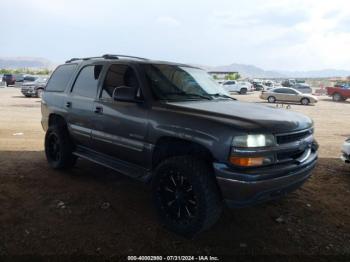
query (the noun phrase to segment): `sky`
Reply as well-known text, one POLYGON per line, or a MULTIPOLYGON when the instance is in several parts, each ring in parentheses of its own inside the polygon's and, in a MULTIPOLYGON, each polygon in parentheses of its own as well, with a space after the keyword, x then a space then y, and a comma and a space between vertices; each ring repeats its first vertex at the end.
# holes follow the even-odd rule
POLYGON ((350 0, 250 0, 238 1, 230 0, 202 1, 186 0, 77 0, 14 0, 1 2, 1 13, 2 35, 0 39, 0 57, 42 57, 58 63, 74 57, 98 56, 106 53, 135 55, 155 59, 214 66, 238 63, 255 65, 268 70, 316 70, 329 68, 350 70, 350 0))

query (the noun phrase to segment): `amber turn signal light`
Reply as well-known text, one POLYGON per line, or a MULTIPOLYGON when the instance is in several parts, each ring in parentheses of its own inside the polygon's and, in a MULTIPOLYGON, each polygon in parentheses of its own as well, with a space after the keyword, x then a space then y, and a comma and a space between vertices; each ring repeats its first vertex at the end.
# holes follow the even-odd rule
POLYGON ((243 157, 231 156, 230 159, 230 163, 237 166, 249 167, 254 166, 258 166, 263 165, 265 157, 243 157))

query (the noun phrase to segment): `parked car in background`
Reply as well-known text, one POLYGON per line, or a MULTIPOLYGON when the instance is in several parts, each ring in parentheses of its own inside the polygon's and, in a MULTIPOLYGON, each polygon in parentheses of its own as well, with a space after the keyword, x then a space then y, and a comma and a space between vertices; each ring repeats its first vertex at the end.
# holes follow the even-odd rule
POLYGON ((27 75, 22 73, 20 74, 15 74, 16 82, 23 82, 24 78, 24 77, 27 75))
POLYGON ((282 86, 285 87, 291 87, 293 86, 298 82, 294 79, 285 79, 287 80, 283 80, 281 83, 282 86))
POLYGON ((239 80, 238 83, 241 87, 246 87, 248 91, 253 91, 254 89, 253 85, 249 82, 247 81, 246 81, 239 80))
POLYGON ((304 94, 299 91, 292 88, 287 88, 281 87, 283 88, 275 88, 271 90, 267 91, 263 91, 260 96, 261 99, 266 100, 270 103, 281 102, 301 103, 303 105, 307 105, 311 103, 317 103, 318 99, 314 96, 309 94, 304 94))
POLYGON ((292 88, 297 90, 301 92, 301 93, 308 94, 312 94, 312 89, 309 85, 302 83, 296 83, 296 84, 292 86, 292 88))
POLYGON ((342 154, 341 159, 346 163, 350 163, 350 136, 344 143, 342 147, 342 154))
POLYGON ((12 74, 4 74, 2 78, 2 81, 6 83, 6 86, 13 85, 15 84, 16 80, 15 76, 12 74))
POLYGON ((350 83, 337 83, 333 86, 335 87, 348 89, 349 87, 350 89, 350 83))
POLYGON ((269 80, 264 80, 262 81, 263 85, 265 85, 267 87, 273 87, 274 85, 273 81, 269 80))
POLYGON ((254 89, 254 90, 258 91, 262 91, 265 90, 266 87, 260 82, 256 82, 254 81, 252 82, 254 89))
POLYGON ((24 82, 21 87, 21 93, 27 97, 41 97, 46 85, 48 79, 46 78, 44 78, 36 77, 34 81, 32 81, 24 82))
POLYGON ((350 88, 346 88, 342 86, 340 87, 327 87, 327 94, 333 98, 333 102, 334 101, 338 102, 348 100, 346 99, 350 98, 350 88))
POLYGON ((31 82, 36 81, 39 77, 38 76, 26 75, 23 77, 23 81, 21 82, 31 82))
POLYGON ((224 82, 223 81, 222 85, 227 92, 232 93, 230 92, 235 92, 241 94, 246 94, 248 92, 248 88, 251 89, 247 85, 239 83, 238 81, 234 80, 228 80, 224 82))

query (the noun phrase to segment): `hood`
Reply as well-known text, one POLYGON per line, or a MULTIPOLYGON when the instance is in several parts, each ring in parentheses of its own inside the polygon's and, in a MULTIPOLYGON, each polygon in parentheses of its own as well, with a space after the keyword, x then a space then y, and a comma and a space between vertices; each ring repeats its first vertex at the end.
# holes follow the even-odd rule
POLYGON ((25 82, 21 85, 24 86, 30 86, 37 85, 37 82, 33 81, 27 81, 29 82, 25 82))
POLYGON ((175 111, 178 113, 194 115, 199 117, 221 122, 233 126, 237 129, 249 132, 266 132, 275 134, 279 133, 283 133, 301 130, 312 127, 313 123, 310 118, 302 114, 283 109, 278 109, 273 107, 244 102, 228 100, 219 100, 215 101, 201 101, 179 102, 170 102, 166 103, 167 108, 175 111))
POLYGON ((25 82, 21 85, 24 86, 31 86, 42 87, 46 85, 46 83, 44 82, 28 81, 30 82, 25 82))

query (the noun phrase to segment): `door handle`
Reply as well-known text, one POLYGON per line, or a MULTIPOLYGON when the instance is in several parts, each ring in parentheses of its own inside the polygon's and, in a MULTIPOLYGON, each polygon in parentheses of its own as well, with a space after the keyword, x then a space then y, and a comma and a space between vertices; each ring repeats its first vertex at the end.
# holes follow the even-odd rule
POLYGON ((95 108, 94 112, 99 114, 103 113, 103 108, 104 107, 99 106, 95 107, 95 108))
POLYGON ((66 107, 69 108, 71 107, 72 103, 70 102, 66 102, 66 107))

